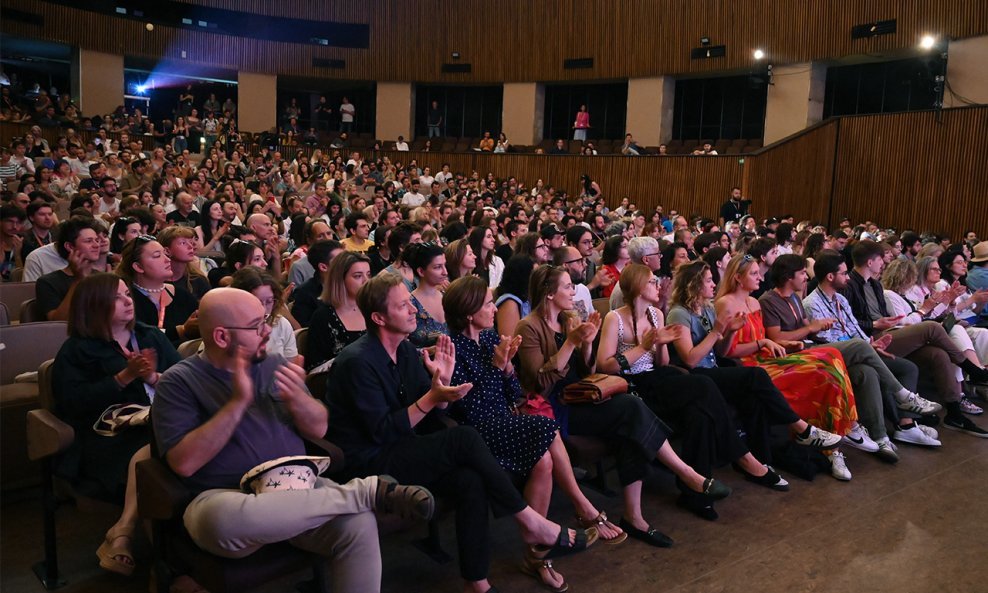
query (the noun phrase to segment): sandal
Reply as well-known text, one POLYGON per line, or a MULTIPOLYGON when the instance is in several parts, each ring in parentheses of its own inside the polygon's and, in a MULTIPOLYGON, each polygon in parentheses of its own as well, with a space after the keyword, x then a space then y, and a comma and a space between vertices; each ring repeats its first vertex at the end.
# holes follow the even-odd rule
POLYGON ((130 546, 117 545, 120 538, 132 539, 132 534, 116 531, 112 529, 106 533, 104 541, 97 550, 96 554, 99 560, 99 566, 105 570, 126 576, 130 576, 135 568, 134 559, 130 546))
POLYGON ((569 540, 569 529, 561 527, 556 543, 551 546, 545 545, 529 545, 529 556, 540 561, 563 557, 584 551, 598 539, 596 528, 590 528, 584 531, 576 530, 574 541, 569 540))
POLYGON ((603 542, 607 544, 615 545, 626 541, 628 534, 623 531, 624 530, 610 522, 605 512, 600 512, 594 519, 585 519, 577 515, 577 520, 582 527, 587 528, 596 526, 597 532, 603 542), (611 538, 604 538, 601 534, 601 527, 607 527, 613 530, 623 530, 618 535, 611 538))
POLYGON ((521 572, 536 579, 542 587, 555 593, 562 593, 569 590, 569 586, 562 575, 555 571, 551 560, 547 559, 540 559, 527 555, 521 567, 521 572), (551 576, 556 576, 563 582, 558 586, 554 585, 543 576, 542 570, 544 570, 551 576))

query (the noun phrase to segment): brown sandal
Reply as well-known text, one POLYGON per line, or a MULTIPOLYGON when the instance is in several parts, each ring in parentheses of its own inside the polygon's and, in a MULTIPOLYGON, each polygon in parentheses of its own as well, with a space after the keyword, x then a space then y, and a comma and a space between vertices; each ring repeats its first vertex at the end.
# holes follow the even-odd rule
POLYGON ((111 529, 106 535, 104 541, 99 547, 96 553, 100 567, 105 570, 126 576, 130 576, 135 568, 133 554, 129 545, 119 545, 118 540, 125 537, 131 544, 132 534, 111 529), (120 560, 125 557, 128 561, 120 560))
POLYGON ((562 576, 554 570, 552 560, 542 560, 527 554, 521 568, 523 573, 536 579, 542 587, 555 593, 563 593, 569 590, 569 585, 562 576), (556 586, 547 581, 541 572, 544 568, 550 575, 558 576, 562 581, 560 585, 556 586))
POLYGON ((595 519, 585 519, 577 515, 577 519, 581 526, 585 528, 596 527, 600 540, 607 544, 617 545, 625 541, 628 536, 626 532, 609 521, 605 512, 600 512, 595 519), (620 535, 610 538, 604 538, 601 531, 601 527, 606 527, 616 531, 621 531, 620 535))

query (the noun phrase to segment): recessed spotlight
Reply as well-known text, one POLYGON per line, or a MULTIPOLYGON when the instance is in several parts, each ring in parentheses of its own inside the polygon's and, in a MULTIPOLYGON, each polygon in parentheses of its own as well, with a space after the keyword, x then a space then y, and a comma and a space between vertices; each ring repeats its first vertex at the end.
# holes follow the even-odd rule
POLYGON ((755 49, 753 52, 753 56, 755 60, 760 60, 764 58, 765 54, 763 50, 759 49, 755 49))
POLYGON ((936 39, 930 35, 926 35, 921 38, 920 47, 924 49, 932 49, 936 43, 936 39))

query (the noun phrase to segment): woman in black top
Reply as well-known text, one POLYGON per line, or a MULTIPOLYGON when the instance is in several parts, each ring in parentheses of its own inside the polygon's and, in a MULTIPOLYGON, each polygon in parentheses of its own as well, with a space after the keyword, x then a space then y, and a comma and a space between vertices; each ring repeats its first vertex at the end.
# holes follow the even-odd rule
POLYGON ((163 246, 153 237, 141 234, 124 247, 116 274, 127 282, 131 289, 136 319, 161 330, 174 345, 199 336, 197 316, 198 302, 192 294, 177 289, 169 283, 172 275, 171 262, 163 246))
POLYGON ((53 369, 53 385, 56 413, 75 428, 75 441, 61 459, 58 474, 69 479, 87 494, 123 503, 123 513, 108 533, 98 552, 101 567, 127 576, 135 570, 130 542, 138 521, 134 467, 137 461, 149 458, 149 431, 145 425, 131 426, 110 437, 95 433, 94 424, 109 406, 123 404, 150 405, 159 374, 180 360, 177 351, 157 328, 135 321, 135 311, 129 287, 114 274, 95 273, 80 281, 74 292, 69 310, 68 329, 69 337, 57 354, 53 369))
POLYGON ((333 258, 326 272, 319 306, 313 314, 310 322, 305 355, 305 369, 310 371, 332 360, 345 347, 366 333, 366 323, 356 304, 356 296, 359 289, 371 278, 369 260, 362 254, 344 251, 333 258))

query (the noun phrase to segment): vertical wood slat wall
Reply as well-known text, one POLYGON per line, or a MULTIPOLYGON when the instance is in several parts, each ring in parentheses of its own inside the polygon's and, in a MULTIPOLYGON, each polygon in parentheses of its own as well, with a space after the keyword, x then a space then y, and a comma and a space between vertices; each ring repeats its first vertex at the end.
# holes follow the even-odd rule
POLYGON ((988 3, 978 0, 880 0, 835 2, 831 0, 647 0, 616 2, 612 0, 467 0, 331 2, 324 0, 185 0, 190 4, 268 15, 367 24, 371 32, 369 49, 346 49, 252 39, 249 30, 237 37, 158 25, 149 33, 141 21, 108 16, 39 0, 2 0, 2 6, 44 16, 43 27, 0 18, 3 34, 50 40, 97 51, 143 57, 181 60, 181 51, 187 51, 187 62, 238 70, 283 75, 358 80, 471 83, 614 79, 756 68, 751 51, 759 46, 776 65, 915 47, 921 35, 932 33, 957 39, 988 33, 988 3), (897 18, 896 34, 852 41, 849 29, 857 24, 897 18), (689 52, 705 36, 728 47, 726 58, 691 61, 689 52), (440 67, 455 51, 461 53, 460 62, 473 64, 470 74, 443 74, 440 67), (313 57, 345 59, 347 66, 339 71, 312 67, 313 57), (594 57, 593 69, 563 70, 564 59, 594 57))
MULTIPOLYGON (((947 233, 956 240, 968 227, 988 238, 988 143, 984 142, 988 124, 988 107, 966 107, 934 112, 918 112, 835 118, 753 155, 745 155, 742 167, 737 156, 691 157, 556 156, 523 154, 387 152, 379 153, 406 165, 413 159, 436 172, 447 162, 453 171, 502 178, 513 176, 532 187, 538 179, 574 194, 579 192, 579 178, 586 173, 599 182, 612 206, 626 195, 648 212, 660 203, 667 210, 716 216, 732 185, 741 186, 754 201, 753 212, 760 217, 790 213, 798 220, 809 219, 830 225, 846 215, 855 221, 872 220, 881 225, 947 233)), ((30 130, 28 125, 4 123, 0 125, 0 141, 6 143, 30 130)), ((57 130, 46 128, 43 132, 51 144, 57 139, 57 130)), ((285 158, 293 158, 296 147, 282 149, 285 158)), ((312 149, 298 147, 308 155, 312 149)))

